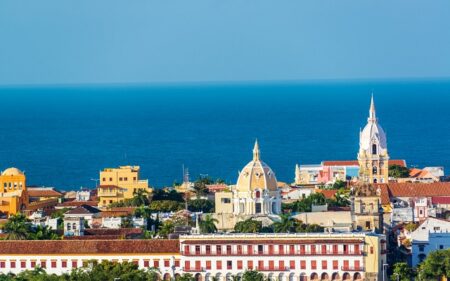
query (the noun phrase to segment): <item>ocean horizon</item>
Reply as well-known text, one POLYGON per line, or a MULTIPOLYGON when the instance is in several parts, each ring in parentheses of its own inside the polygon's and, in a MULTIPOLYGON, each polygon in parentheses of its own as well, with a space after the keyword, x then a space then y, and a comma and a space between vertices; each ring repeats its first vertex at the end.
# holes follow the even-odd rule
POLYGON ((391 159, 405 159, 409 167, 440 166, 450 169, 450 110, 450 80, 432 79, 428 80, 379 80, 283 82, 207 83, 154 84, 72 85, 38 86, 0 86, 0 97, 2 101, 0 120, 0 171, 13 166, 25 171, 28 185, 52 186, 62 190, 76 190, 82 187, 94 188, 100 169, 122 165, 141 165, 141 178, 148 178, 151 186, 157 187, 170 186, 173 182, 182 180, 182 164, 189 169, 192 180, 200 174, 222 179, 231 184, 235 183, 240 169, 251 160, 254 141, 259 140, 262 158, 274 171, 279 181, 293 182, 295 164, 317 164, 325 160, 355 160, 359 144, 359 131, 367 122, 371 93, 373 92, 379 121, 387 135, 388 149, 391 159))

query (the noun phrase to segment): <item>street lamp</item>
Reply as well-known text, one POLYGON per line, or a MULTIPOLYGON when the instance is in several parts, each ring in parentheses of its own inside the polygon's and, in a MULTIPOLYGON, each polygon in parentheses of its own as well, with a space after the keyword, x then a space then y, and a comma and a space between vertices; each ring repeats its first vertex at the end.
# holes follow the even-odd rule
POLYGON ((389 265, 385 263, 384 262, 382 270, 383 274, 383 281, 385 281, 385 278, 386 271, 385 267, 386 269, 389 265))
POLYGON ((89 180, 94 181, 95 181, 96 185, 95 184, 96 189, 98 187, 98 183, 100 179, 96 179, 92 178, 89 180))

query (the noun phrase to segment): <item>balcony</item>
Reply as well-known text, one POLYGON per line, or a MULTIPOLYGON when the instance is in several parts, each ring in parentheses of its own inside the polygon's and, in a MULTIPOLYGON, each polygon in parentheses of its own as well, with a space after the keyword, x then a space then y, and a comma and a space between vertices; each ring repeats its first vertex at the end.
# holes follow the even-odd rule
POLYGON ((205 270, 205 268, 203 267, 198 267, 200 268, 194 267, 190 267, 188 268, 184 267, 183 266, 182 271, 187 272, 204 272, 205 270))
POLYGON ((265 266, 263 267, 255 267, 255 270, 260 271, 288 271, 291 269, 288 267, 284 267, 274 266, 270 267, 272 266, 265 266))
POLYGON ((345 266, 341 267, 341 270, 344 271, 363 271, 366 269, 362 266, 356 267, 348 266, 346 267, 345 266))
POLYGON ((252 253, 232 252, 219 253, 211 252, 203 252, 205 251, 197 252, 191 252, 181 251, 181 254, 185 256, 262 256, 260 255, 269 256, 357 256, 365 254, 362 250, 357 252, 353 251, 336 251, 318 252, 304 251, 306 252, 299 251, 291 252, 289 251, 281 253, 277 252, 278 253, 272 252, 256 252, 252 253))

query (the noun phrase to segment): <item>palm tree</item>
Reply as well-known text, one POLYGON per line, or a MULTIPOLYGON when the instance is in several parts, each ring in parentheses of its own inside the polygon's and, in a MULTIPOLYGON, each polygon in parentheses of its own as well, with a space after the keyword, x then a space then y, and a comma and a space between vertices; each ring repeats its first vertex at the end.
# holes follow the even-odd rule
POLYGON ((248 219, 244 221, 237 222, 234 228, 235 232, 242 233, 257 233, 261 231, 262 227, 262 223, 263 222, 254 220, 251 218, 248 219))
POLYGON ((31 234, 30 232, 28 239, 35 240, 58 240, 59 238, 59 236, 47 226, 38 225, 38 227, 37 225, 31 234))
POLYGON ((200 221, 199 225, 201 233, 212 233, 217 232, 217 228, 216 225, 219 221, 211 216, 212 215, 208 214, 200 221))
POLYGON ((133 195, 132 202, 134 206, 142 206, 149 205, 150 202, 149 197, 149 193, 146 189, 138 188, 140 189, 136 189, 133 191, 133 195))
POLYGON ((285 233, 294 232, 297 225, 298 225, 297 221, 290 216, 290 214, 283 214, 279 217, 281 217, 281 221, 277 222, 274 223, 274 231, 277 233, 285 233))
POLYGON ((23 213, 18 213, 18 214, 10 216, 8 220, 5 224, 4 226, 4 230, 7 234, 6 240, 26 240, 31 231, 31 226, 28 220, 23 213))

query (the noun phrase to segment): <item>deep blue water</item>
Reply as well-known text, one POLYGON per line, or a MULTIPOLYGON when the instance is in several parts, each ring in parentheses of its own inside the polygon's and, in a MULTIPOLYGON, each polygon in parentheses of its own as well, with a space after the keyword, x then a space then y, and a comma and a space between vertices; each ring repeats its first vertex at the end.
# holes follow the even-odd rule
POLYGON ((202 174, 223 178, 230 182, 236 181, 238 171, 251 159, 254 140, 259 139, 263 160, 271 166, 280 181, 293 181, 295 164, 313 164, 325 160, 342 160, 355 159, 358 148, 359 129, 365 125, 369 108, 370 94, 373 88, 379 121, 386 131, 391 158, 406 159, 408 165, 450 167, 450 81, 428 81, 383 81, 237 84, 231 85, 208 84, 164 86, 128 85, 110 86, 6 87, 0 88, 0 171, 12 165, 26 171, 28 184, 54 186, 64 190, 96 185, 90 178, 98 178, 98 173, 102 168, 130 164, 141 166, 142 176, 149 179, 152 186, 162 187, 182 178, 182 164, 188 167, 192 178, 202 174))

